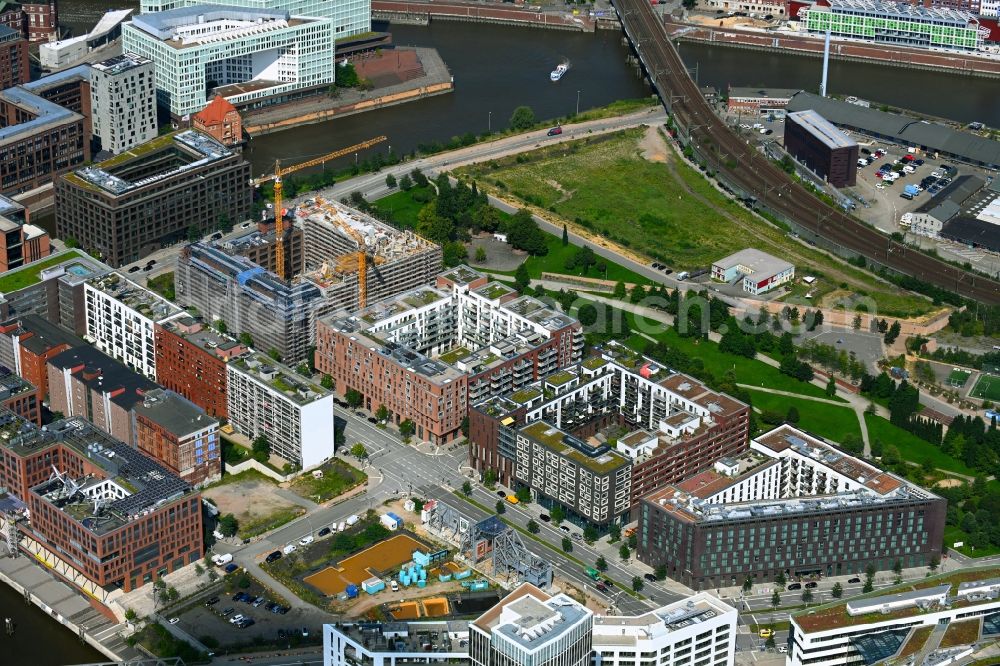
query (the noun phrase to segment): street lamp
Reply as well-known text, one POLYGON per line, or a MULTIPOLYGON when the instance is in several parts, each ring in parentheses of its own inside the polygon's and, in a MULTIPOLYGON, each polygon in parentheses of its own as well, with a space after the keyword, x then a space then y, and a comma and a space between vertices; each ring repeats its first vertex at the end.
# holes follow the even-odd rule
POLYGON ((581 91, 577 89, 576 113, 576 115, 579 115, 580 95, 581 91))
POLYGON ((492 111, 488 111, 488 132, 490 133, 492 132, 491 127, 491 123, 492 111))

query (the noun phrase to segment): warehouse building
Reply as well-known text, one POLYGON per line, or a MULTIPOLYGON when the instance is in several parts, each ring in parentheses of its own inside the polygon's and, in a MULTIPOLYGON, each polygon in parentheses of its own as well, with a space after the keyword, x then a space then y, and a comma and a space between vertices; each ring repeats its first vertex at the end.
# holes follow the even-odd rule
POLYGON ((81 168, 58 179, 55 186, 56 226, 59 237, 76 239, 83 247, 100 253, 106 263, 116 267, 138 260, 164 245, 186 238, 190 227, 205 229, 246 219, 251 206, 250 164, 240 155, 207 136, 191 129, 162 136, 97 164, 81 168))
POLYGON ((977 19, 969 12, 947 7, 931 7, 915 4, 877 0, 822 0, 799 12, 800 21, 806 11, 804 24, 810 33, 825 35, 828 31, 835 37, 899 46, 974 51, 978 50, 982 40, 977 19))
MULTIPOLYGON (((911 233, 938 239, 945 224, 960 214, 971 197, 982 191, 985 182, 981 177, 972 175, 963 175, 958 177, 935 196, 931 198, 902 219, 901 223, 911 233)), ((992 198, 997 194, 987 191, 983 193, 992 198)))
POLYGON ((271 8, 257 2, 257 8, 204 4, 185 6, 135 16, 123 29, 123 49, 156 62, 156 85, 159 104, 176 120, 186 119, 202 110, 215 95, 220 95, 237 106, 258 106, 288 101, 306 91, 315 92, 333 85, 335 78, 335 33, 332 20, 320 14, 292 14, 285 9, 271 8))
POLYGON ((813 110, 791 112, 786 115, 784 137, 786 151, 812 171, 835 187, 855 186, 856 182, 857 161, 860 150, 858 144, 813 110))
POLYGON ((824 441, 785 424, 751 441, 750 451, 718 459, 711 469, 659 489, 642 498, 638 519, 638 559, 652 567, 665 566, 669 576, 696 590, 737 585, 748 577, 768 582, 781 574, 788 576, 861 574, 870 564, 879 570, 890 570, 898 560, 904 568, 925 566, 941 555, 946 501, 921 487, 848 455, 824 441))
POLYGON ((795 269, 793 264, 753 248, 747 248, 713 263, 711 270, 712 279, 730 284, 741 282, 743 290, 755 295, 767 292, 776 287, 791 281, 794 277, 795 269))
MULTIPOLYGON (((254 242, 238 239, 221 243, 195 243, 182 249, 174 276, 178 304, 195 307, 209 322, 223 320, 234 335, 248 333, 257 349, 276 350, 288 364, 302 361, 315 341, 316 319, 335 312, 353 312, 359 308, 358 251, 362 245, 372 256, 366 268, 367 299, 369 304, 431 282, 441 269, 441 248, 408 231, 397 230, 370 216, 339 204, 323 203, 296 211, 295 217, 305 233, 301 246, 308 248, 303 271, 286 282, 249 257, 272 258, 275 254, 266 248, 274 239, 251 231, 254 242)), ((288 260, 301 255, 295 251, 296 230, 290 230, 288 260)))
POLYGON ((793 95, 797 93, 800 89, 736 87, 730 86, 727 99, 727 108, 730 113, 746 113, 752 116, 761 115, 759 116, 774 115, 780 117, 785 116, 785 108, 793 95))
POLYGON ((804 92, 795 93, 788 105, 788 111, 814 110, 831 123, 839 127, 898 144, 932 156, 936 159, 948 159, 994 170, 1000 169, 1000 142, 933 122, 920 119, 804 92))

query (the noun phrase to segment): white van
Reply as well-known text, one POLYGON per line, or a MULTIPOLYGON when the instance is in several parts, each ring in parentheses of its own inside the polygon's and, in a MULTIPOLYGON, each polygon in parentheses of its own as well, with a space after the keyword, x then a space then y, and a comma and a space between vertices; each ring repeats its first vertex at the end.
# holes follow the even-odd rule
POLYGON ((359 522, 359 516, 355 514, 354 514, 347 518, 346 523, 348 526, 352 526, 358 522, 359 522))
POLYGON ((399 590, 399 586, 396 580, 391 580, 390 583, 390 587, 393 592, 398 592, 399 590))
POLYGON ((690 273, 686 271, 682 271, 677 274, 676 279, 679 281, 683 281, 689 278, 690 277, 690 273))
POLYGON ((338 527, 338 531, 342 532, 345 531, 346 527, 346 523, 343 521, 341 521, 338 527))
POLYGON ((296 545, 294 544, 287 544, 282 550, 282 551, 284 555, 288 555, 295 551, 296 549, 296 545))

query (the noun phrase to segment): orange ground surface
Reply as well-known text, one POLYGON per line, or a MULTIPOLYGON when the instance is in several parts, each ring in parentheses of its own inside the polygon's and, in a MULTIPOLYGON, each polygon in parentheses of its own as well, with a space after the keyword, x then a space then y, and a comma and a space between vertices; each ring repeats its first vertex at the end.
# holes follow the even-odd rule
POLYGON ((413 551, 422 548, 422 544, 406 535, 399 535, 373 545, 369 548, 343 560, 335 567, 329 567, 307 577, 304 581, 328 595, 335 595, 345 590, 348 584, 359 585, 373 575, 372 570, 379 571, 393 568, 411 560, 413 551))
POLYGON ((407 620, 418 619, 420 616, 419 602, 413 601, 408 602, 400 602, 398 606, 394 606, 391 610, 392 615, 395 620, 407 620))
POLYGON ((449 612, 449 604, 447 599, 443 597, 435 597, 423 600, 424 616, 427 617, 439 617, 447 615, 449 612))

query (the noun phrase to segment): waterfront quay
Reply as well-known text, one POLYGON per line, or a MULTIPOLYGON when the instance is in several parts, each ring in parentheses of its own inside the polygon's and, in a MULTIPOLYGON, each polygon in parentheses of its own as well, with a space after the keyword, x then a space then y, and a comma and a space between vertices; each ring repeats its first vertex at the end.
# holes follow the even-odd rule
POLYGON ((508 6, 491 4, 451 2, 443 4, 439 3, 410 2, 393 0, 371 0, 373 19, 425 25, 432 19, 479 23, 509 24, 543 28, 593 32, 595 28, 595 21, 587 15, 574 15, 570 12, 552 13, 508 6))

